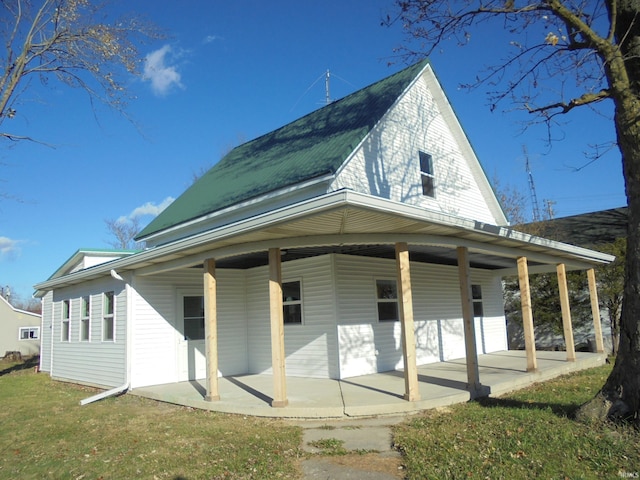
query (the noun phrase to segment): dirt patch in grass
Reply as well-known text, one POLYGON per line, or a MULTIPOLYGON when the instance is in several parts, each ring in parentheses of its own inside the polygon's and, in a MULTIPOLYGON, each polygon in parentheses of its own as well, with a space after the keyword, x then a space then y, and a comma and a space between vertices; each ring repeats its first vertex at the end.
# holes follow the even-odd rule
POLYGON ((406 472, 400 456, 396 455, 391 456, 377 453, 368 453, 364 454, 354 453, 350 453, 340 456, 331 456, 313 455, 306 459, 302 460, 299 467, 305 478, 323 480, 328 479, 355 478, 368 478, 373 474, 382 475, 386 478, 393 479, 404 479, 406 472))
POLYGON ((369 453, 365 454, 349 453, 344 455, 328 457, 325 457, 325 460, 339 466, 367 472, 383 473, 399 479, 405 478, 405 474, 402 459, 399 455, 382 455, 378 453, 369 453))

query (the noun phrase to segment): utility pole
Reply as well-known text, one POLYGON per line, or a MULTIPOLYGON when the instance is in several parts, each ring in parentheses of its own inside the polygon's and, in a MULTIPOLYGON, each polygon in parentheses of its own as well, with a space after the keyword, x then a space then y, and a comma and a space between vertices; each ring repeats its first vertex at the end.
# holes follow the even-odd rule
POLYGON ((527 145, 523 145, 523 151, 525 158, 525 166, 527 174, 531 200, 532 204, 533 221, 537 222, 541 220, 541 218, 535 186, 532 173, 531 171, 528 153, 526 146, 527 145))

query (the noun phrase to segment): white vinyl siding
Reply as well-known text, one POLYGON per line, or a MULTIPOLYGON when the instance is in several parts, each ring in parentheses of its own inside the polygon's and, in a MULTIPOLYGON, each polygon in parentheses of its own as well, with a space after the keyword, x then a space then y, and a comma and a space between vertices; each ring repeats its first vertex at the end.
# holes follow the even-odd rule
POLYGON ((491 224, 499 224, 504 221, 493 215, 487 202, 492 201, 495 209, 497 204, 484 174, 446 99, 442 94, 431 72, 427 71, 397 102, 370 133, 361 145, 339 171, 329 190, 334 191, 345 188, 455 216, 472 219, 491 224), (434 196, 423 195, 419 151, 430 153, 432 159, 434 196), (444 112, 440 106, 444 103, 444 112))
MULTIPOLYGON (((53 329, 49 329, 45 319, 41 332, 43 343, 42 369, 49 368, 53 377, 102 386, 119 386, 126 380, 127 311, 136 319, 131 326, 131 388, 182 381, 180 351, 184 352, 184 334, 179 317, 180 294, 199 295, 203 292, 203 269, 190 268, 149 276, 134 276, 129 290, 123 283, 110 279, 86 283, 47 294, 42 301, 46 319, 54 319, 53 329), (104 291, 115 291, 116 329, 114 342, 79 342, 82 296, 91 295, 91 339, 101 338, 103 307, 102 300, 104 291), (62 303, 67 298, 71 304, 71 342, 61 342, 62 303), (131 303, 127 306, 127 290, 131 303), (49 348, 53 335, 53 351, 49 348)), ((303 324, 285 324, 286 375, 291 376, 342 378, 397 369, 403 366, 400 322, 378 322, 376 279, 394 279, 396 274, 396 260, 342 255, 327 255, 282 263, 283 282, 300 281, 304 313, 303 324)), ((217 269, 219 374, 225 376, 249 373, 271 373, 271 346, 268 285, 268 266, 263 266, 242 271, 217 269)), ((421 364, 465 357, 457 267, 411 262, 417 362, 421 364)), ((487 353, 507 348, 500 279, 487 271, 471 269, 472 284, 481 285, 484 315, 475 319, 478 353, 487 353)), ((198 376, 205 377, 199 366, 198 376)))
MULTIPOLYGON (((286 374, 290 376, 303 376, 321 378, 337 378, 338 373, 336 337, 331 255, 286 262, 282 263, 282 274, 283 282, 301 280, 304 317, 303 325, 289 324, 284 325, 285 336, 286 374)), ((271 373, 271 348, 268 281, 268 267, 259 267, 247 271, 247 313, 249 333, 249 373, 271 373)))
MULTIPOLYGON (((342 255, 336 255, 336 286, 338 306, 338 329, 340 340, 340 366, 341 378, 391 370, 403 367, 400 326, 399 322, 378 322, 374 284, 375 278, 393 276, 396 271, 395 261, 342 255)), ((465 357, 464 337, 458 275, 457 267, 411 262, 411 276, 417 363, 422 364, 465 357)), ((472 274, 473 283, 482 285, 485 316, 476 320, 476 338, 479 354, 506 349, 505 321, 502 306, 502 294, 499 282, 488 273, 473 269, 472 274)))
MULTIPOLYGON (((133 362, 131 383, 133 388, 150 385, 175 382, 180 381, 178 369, 180 362, 180 342, 185 340, 178 317, 179 309, 177 303, 180 291, 203 295, 203 269, 194 268, 180 270, 148 277, 136 277, 135 283, 134 306, 135 318, 133 337, 133 362)), ((244 271, 217 269, 218 347, 219 373, 224 376, 248 373, 244 271)))
POLYGON ((80 383, 108 387, 114 387, 124 384, 126 377, 126 324, 127 304, 125 284, 110 278, 86 283, 54 291, 53 297, 53 344, 51 376, 80 383), (82 296, 90 295, 92 307, 90 325, 90 338, 102 338, 103 295, 104 291, 113 291, 115 299, 115 316, 118 320, 115 324, 115 341, 105 342, 80 342, 80 321, 82 296), (67 299, 71 300, 70 337, 71 341, 67 342, 60 341, 61 336, 63 301, 67 299))

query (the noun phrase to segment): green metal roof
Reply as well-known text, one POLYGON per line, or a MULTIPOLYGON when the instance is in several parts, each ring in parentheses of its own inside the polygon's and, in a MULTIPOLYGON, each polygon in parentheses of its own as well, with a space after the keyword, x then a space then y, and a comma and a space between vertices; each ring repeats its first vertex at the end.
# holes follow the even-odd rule
POLYGON ((427 64, 429 60, 423 60, 389 77, 330 104, 272 132, 237 147, 224 157, 139 233, 137 240, 202 216, 270 192, 329 174, 334 174, 358 145, 427 64))

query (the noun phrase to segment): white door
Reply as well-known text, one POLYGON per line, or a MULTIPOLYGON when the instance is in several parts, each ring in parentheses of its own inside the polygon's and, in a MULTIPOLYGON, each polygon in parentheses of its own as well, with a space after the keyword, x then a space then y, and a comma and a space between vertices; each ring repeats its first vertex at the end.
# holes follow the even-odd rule
POLYGON ((185 381, 206 378, 206 371, 205 338, 204 317, 204 297, 201 295, 194 295, 181 292, 178 296, 178 327, 179 343, 178 347, 179 381, 185 381))

